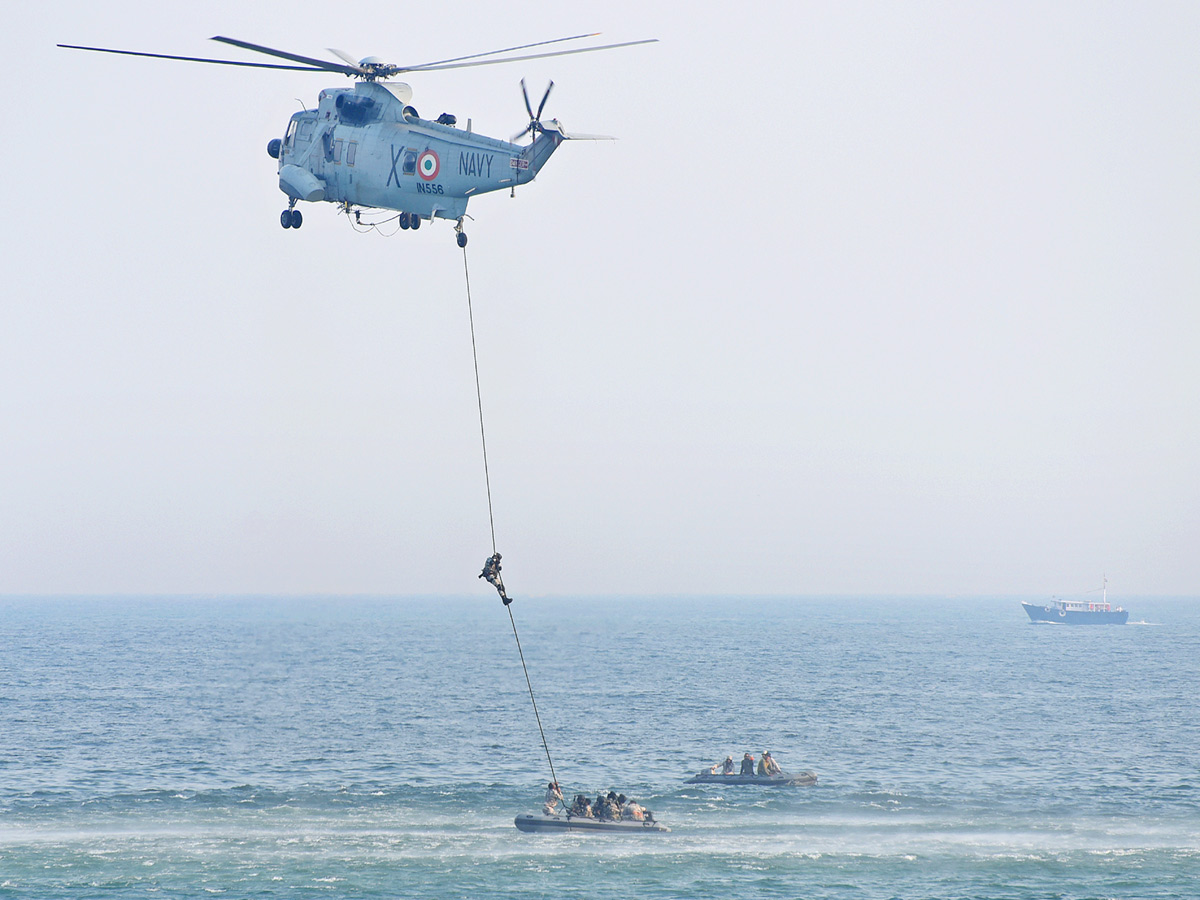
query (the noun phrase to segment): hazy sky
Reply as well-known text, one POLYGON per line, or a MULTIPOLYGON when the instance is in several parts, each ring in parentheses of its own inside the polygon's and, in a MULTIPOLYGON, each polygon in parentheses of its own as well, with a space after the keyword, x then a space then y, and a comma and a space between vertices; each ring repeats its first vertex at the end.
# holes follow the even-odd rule
POLYGON ((57 50, 58 41, 185 55, 255 57, 205 40, 220 33, 317 57, 329 46, 408 64, 595 30, 608 42, 657 36, 662 43, 606 53, 408 78, 422 115, 451 111, 483 133, 506 138, 526 123, 517 81, 557 84, 546 111, 570 129, 619 135, 619 142, 565 144, 531 187, 472 200, 469 255, 499 546, 510 593, 1060 593, 1095 588, 1106 571, 1114 594, 1200 593, 1200 5, 1188 3, 605 3, 454 4, 213 2, 148 14, 145 3, 21 3, 1 65, 9 93, 0 346, 0 592, 488 592, 475 577, 490 549, 462 263, 449 222, 390 237, 355 233, 332 204, 306 204, 300 232, 278 227, 285 201, 265 145, 324 87, 349 85, 341 76, 228 68, 57 50))

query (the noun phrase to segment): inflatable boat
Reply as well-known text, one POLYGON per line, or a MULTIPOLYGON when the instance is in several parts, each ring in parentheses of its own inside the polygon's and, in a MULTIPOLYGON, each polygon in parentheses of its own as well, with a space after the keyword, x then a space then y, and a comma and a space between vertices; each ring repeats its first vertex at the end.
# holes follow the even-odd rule
POLYGON ((603 832, 635 834, 653 834, 670 832, 669 828, 653 820, 620 820, 616 821, 558 815, 523 814, 516 817, 515 824, 518 830, 529 833, 538 832, 603 832))
POLYGON ((750 785, 791 786, 809 786, 817 783, 817 776, 812 771, 806 771, 799 773, 782 773, 775 775, 731 775, 715 774, 705 770, 688 779, 683 783, 692 784, 750 785))

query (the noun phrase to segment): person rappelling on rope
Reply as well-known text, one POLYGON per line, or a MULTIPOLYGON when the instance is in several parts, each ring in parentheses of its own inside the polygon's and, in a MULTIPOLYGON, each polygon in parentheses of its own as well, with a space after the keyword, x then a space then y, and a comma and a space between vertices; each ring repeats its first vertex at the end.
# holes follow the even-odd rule
POLYGON ((488 558, 482 571, 478 577, 486 580, 496 587, 505 607, 510 605, 513 600, 506 595, 505 588, 500 573, 501 567, 500 563, 501 553, 497 552, 488 558))
POLYGON ((565 807, 565 801, 562 793, 557 781, 551 781, 548 785, 544 800, 543 814, 547 816, 556 815, 558 804, 563 803, 565 807))

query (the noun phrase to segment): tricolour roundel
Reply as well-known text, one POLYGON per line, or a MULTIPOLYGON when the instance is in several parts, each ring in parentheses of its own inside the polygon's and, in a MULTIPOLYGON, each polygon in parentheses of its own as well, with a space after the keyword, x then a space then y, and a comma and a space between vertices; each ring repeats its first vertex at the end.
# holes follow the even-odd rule
POLYGON ((436 152, 431 149, 427 149, 418 157, 417 166, 418 173, 423 180, 430 180, 436 178, 440 170, 440 162, 436 152))

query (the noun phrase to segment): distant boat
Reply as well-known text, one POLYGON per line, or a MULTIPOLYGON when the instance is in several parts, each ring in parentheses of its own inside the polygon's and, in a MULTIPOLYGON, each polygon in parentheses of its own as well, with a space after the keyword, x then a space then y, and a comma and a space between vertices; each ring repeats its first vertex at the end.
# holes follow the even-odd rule
POLYGON ((1084 624, 1111 624, 1124 625, 1128 620, 1130 612, 1120 607, 1113 608, 1107 601, 1107 579, 1105 576, 1102 597, 1099 602, 1092 600, 1067 600, 1053 599, 1049 605, 1040 606, 1035 604, 1021 602, 1032 623, 1045 623, 1079 625, 1084 624))
POLYGON ((684 783, 691 784, 754 785, 785 786, 811 786, 817 782, 817 776, 811 770, 793 774, 783 773, 772 775, 727 775, 714 773, 705 770, 687 779, 684 783))

